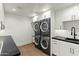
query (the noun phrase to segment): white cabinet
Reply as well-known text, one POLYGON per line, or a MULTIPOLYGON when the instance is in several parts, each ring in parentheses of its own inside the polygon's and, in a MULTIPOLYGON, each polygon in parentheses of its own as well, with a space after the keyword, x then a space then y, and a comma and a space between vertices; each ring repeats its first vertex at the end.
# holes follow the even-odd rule
POLYGON ((70 7, 63 10, 62 12, 63 16, 62 15, 63 21, 72 21, 74 18, 73 17, 75 16, 75 20, 79 20, 79 5, 75 5, 75 6, 70 7))
POLYGON ((70 43, 69 45, 71 50, 70 51, 70 55, 73 56, 79 56, 79 45, 77 44, 70 43))
POLYGON ((69 47, 70 46, 66 45, 66 42, 62 41, 61 41, 60 46, 60 56, 68 56, 70 52, 69 47))
POLYGON ((79 45, 77 44, 72 43, 63 41, 57 40, 56 39, 52 39, 52 53, 58 56, 79 56, 79 45))
POLYGON ((53 39, 52 40, 52 53, 58 56, 68 55, 66 54, 69 52, 68 48, 65 44, 65 42, 59 40, 53 39))
POLYGON ((73 20, 73 16, 71 15, 72 16, 68 16, 64 18, 62 18, 62 22, 65 21, 72 21, 73 20))
MULTIPOLYGON (((74 47, 72 47, 73 43, 65 42, 63 41, 61 44, 62 49, 61 47, 62 50, 61 55, 62 57, 62 55, 65 56, 74 56, 75 55, 74 52, 74 47), (62 43, 63 43, 63 44, 62 45, 62 43)), ((60 51, 61 51, 61 50, 60 50, 60 51)))
POLYGON ((75 5, 73 8, 73 11, 75 16, 75 20, 79 20, 79 5, 75 5))
POLYGON ((60 46, 59 45, 59 41, 54 39, 52 41, 52 50, 53 54, 58 55, 60 55, 60 49, 59 51, 60 46))

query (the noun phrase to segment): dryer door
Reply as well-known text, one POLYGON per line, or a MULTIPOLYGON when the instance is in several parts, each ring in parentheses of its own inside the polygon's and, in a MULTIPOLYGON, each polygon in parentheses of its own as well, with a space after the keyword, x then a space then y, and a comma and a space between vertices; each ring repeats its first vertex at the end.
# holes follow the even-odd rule
POLYGON ((43 21, 40 26, 40 28, 42 32, 46 32, 48 29, 48 23, 45 21, 43 21))
POLYGON ((34 31, 37 31, 35 32, 39 31, 39 24, 38 23, 34 23, 33 27, 34 31))

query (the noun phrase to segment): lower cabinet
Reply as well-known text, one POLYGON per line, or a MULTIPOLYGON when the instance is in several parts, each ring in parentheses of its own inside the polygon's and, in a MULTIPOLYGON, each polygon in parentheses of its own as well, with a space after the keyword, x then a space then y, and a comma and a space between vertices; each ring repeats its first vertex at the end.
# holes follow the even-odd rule
POLYGON ((69 55, 69 51, 70 53, 69 48, 68 44, 67 46, 65 42, 61 41, 60 45, 59 43, 60 47, 60 56, 65 56, 69 55))
POLYGON ((53 54, 58 55, 60 55, 59 51, 60 53, 59 47, 60 49, 59 42, 58 40, 52 40, 52 50, 53 54))
POLYGON ((79 45, 77 44, 67 42, 54 39, 52 39, 52 53, 58 56, 79 56, 79 45))
POLYGON ((72 44, 72 42, 70 48, 71 50, 70 55, 73 56, 79 56, 79 45, 77 44, 72 44))

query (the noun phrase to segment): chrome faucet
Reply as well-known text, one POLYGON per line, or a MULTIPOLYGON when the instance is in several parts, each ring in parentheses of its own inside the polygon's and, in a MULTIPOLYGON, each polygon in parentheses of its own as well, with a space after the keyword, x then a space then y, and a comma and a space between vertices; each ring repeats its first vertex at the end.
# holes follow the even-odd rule
POLYGON ((71 35, 75 36, 74 37, 74 40, 76 38, 77 34, 75 32, 75 27, 72 27, 71 30, 71 35))

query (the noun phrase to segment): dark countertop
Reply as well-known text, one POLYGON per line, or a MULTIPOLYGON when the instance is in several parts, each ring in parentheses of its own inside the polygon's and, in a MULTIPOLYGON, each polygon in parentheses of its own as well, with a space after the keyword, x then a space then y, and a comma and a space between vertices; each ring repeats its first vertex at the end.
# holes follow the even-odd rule
POLYGON ((76 44, 79 44, 79 39, 68 38, 59 36, 56 36, 51 38, 54 39, 62 41, 68 42, 76 44))

